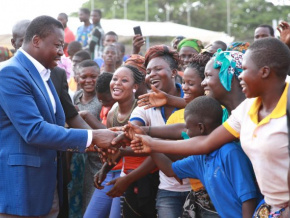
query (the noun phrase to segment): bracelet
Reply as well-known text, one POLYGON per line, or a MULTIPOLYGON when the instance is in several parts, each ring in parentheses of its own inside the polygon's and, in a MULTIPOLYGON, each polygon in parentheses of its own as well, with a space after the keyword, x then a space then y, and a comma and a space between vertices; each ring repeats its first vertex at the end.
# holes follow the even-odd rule
POLYGON ((151 126, 149 126, 148 131, 147 135, 148 134, 150 137, 151 126))

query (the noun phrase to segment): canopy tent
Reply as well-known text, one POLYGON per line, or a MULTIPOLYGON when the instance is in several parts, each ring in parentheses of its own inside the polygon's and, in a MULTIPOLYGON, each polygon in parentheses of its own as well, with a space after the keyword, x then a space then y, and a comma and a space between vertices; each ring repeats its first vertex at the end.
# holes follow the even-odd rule
MULTIPOLYGON (((134 34, 133 27, 140 26, 142 31, 143 36, 173 37, 180 35, 190 38, 195 38, 200 40, 204 43, 208 43, 214 41, 219 40, 223 41, 228 44, 228 43, 232 42, 234 38, 230 36, 223 32, 217 32, 179 24, 174 23, 170 22, 152 22, 138 21, 119 19, 102 19, 101 24, 105 32, 112 31, 116 32, 119 36, 123 36, 132 37, 134 34)), ((12 20, 8 20, 0 31, 0 45, 4 45, 11 48, 11 44, 10 42, 12 27, 17 21, 12 20)), ((78 27, 82 24, 77 17, 69 17, 68 27, 75 33, 78 27)))
MULTIPOLYGON (((140 26, 142 31, 143 36, 154 36, 167 37, 165 36, 174 37, 180 35, 190 38, 194 38, 199 39, 203 42, 210 42, 218 40, 223 40, 226 44, 232 42, 234 38, 230 36, 223 32, 217 32, 184 25, 174 23, 170 22, 152 22, 138 21, 119 19, 102 19, 101 24, 105 32, 112 31, 116 32, 119 36, 133 36, 134 34, 133 27, 140 26)), ((76 30, 80 23, 78 18, 69 18, 69 21, 68 25, 72 31, 76 30)))

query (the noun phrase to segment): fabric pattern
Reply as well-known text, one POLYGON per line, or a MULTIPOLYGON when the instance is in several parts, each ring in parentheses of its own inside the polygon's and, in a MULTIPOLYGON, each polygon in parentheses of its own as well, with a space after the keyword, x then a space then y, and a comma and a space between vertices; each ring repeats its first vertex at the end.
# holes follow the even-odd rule
POLYGON ((236 51, 223 51, 220 49, 218 49, 214 56, 214 66, 212 66, 216 69, 220 69, 219 76, 219 78, 221 83, 227 91, 231 91, 231 87, 232 79, 234 75, 238 78, 242 71, 242 63, 243 53, 236 51))
POLYGON ((90 34, 94 27, 93 23, 88 26, 84 26, 84 25, 79 27, 77 30, 76 41, 80 42, 82 44, 83 48, 86 48, 88 45, 89 34, 90 34))

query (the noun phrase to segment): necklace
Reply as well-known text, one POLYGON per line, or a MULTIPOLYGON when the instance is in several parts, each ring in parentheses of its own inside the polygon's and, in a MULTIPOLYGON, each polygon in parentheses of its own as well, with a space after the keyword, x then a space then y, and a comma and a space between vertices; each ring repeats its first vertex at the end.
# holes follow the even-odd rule
POLYGON ((126 117, 124 118, 126 119, 121 120, 118 118, 119 106, 116 107, 114 111, 113 122, 113 126, 122 126, 128 123, 129 117, 130 117, 132 112, 136 106, 137 104, 137 99, 135 99, 131 109, 130 110, 130 111, 126 117))

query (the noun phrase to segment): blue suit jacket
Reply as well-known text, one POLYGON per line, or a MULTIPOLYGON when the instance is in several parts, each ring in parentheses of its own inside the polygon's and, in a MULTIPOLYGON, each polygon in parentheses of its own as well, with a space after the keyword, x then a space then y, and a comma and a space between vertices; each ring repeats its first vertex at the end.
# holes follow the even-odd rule
POLYGON ((57 178, 57 150, 66 151, 77 151, 84 152, 87 140, 87 130, 66 129, 63 127, 65 122, 65 116, 58 97, 54 88, 50 80, 48 82, 56 102, 56 113, 54 114, 52 106, 42 78, 30 60, 22 53, 19 50, 16 55, 1 66, 0 73, 0 213, 11 214, 25 216, 37 216, 47 214, 51 209, 57 178))

